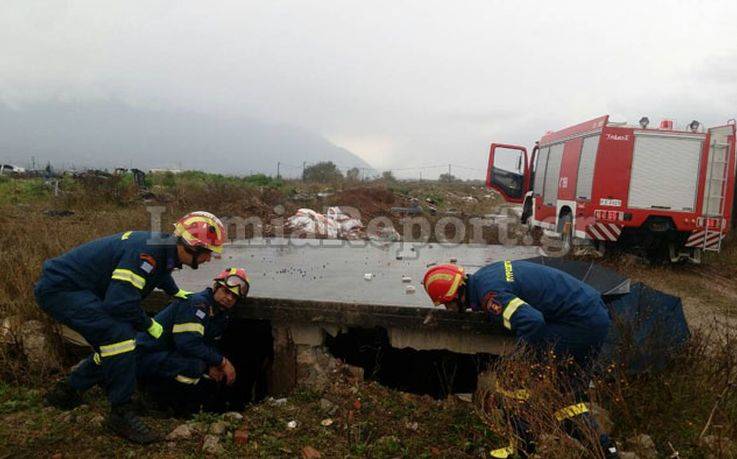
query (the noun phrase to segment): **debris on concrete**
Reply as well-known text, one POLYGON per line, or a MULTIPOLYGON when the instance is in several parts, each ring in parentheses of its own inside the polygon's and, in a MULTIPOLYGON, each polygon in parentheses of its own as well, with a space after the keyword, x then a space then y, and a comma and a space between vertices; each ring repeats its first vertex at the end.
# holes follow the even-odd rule
POLYGON ((407 287, 406 285, 405 292, 408 294, 412 294, 416 292, 416 288, 414 286, 410 285, 408 285, 407 287))
POLYGON ((215 435, 209 434, 204 437, 202 449, 203 453, 217 456, 222 455, 226 452, 223 447, 220 443, 220 438, 215 435))
POLYGON ((171 440, 169 441, 178 440, 183 440, 190 439, 194 435, 195 431, 190 424, 182 424, 177 427, 171 432, 166 436, 166 440, 171 440))
POLYGON ((403 283, 407 283, 411 282, 412 278, 409 276, 405 276, 407 275, 403 276, 402 277, 402 281, 403 283))
POLYGON ((373 273, 365 273, 364 275, 364 279, 368 281, 372 280, 374 276, 373 273))

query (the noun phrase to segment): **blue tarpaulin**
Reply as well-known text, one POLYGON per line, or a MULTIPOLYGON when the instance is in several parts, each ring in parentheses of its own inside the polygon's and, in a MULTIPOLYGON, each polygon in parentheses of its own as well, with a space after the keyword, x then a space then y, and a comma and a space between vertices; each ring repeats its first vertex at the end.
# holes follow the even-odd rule
POLYGON ((616 272, 592 262, 555 257, 535 257, 527 260, 562 270, 588 284, 600 292, 608 306, 613 320, 613 325, 600 357, 600 364, 605 367, 614 363, 622 365, 631 373, 640 373, 645 371, 662 369, 688 339, 690 334, 683 310, 681 299, 653 289, 642 283, 631 284, 630 280, 616 272))
POLYGON ((631 373, 640 373, 645 371, 662 369, 688 339, 690 334, 683 310, 681 299, 653 289, 642 283, 635 283, 630 286, 630 292, 622 295, 604 297, 613 320, 612 328, 602 351, 600 362, 605 366, 614 363, 622 365, 631 373))

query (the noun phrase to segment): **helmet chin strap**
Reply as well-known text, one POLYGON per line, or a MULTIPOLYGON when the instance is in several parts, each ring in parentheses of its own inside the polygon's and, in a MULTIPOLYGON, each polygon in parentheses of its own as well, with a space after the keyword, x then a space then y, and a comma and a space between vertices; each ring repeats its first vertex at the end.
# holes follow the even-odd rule
POLYGON ((190 263, 190 267, 195 270, 198 269, 199 264, 198 257, 198 256, 201 252, 197 249, 193 249, 189 246, 185 244, 184 243, 184 248, 187 253, 192 257, 192 262, 190 263))

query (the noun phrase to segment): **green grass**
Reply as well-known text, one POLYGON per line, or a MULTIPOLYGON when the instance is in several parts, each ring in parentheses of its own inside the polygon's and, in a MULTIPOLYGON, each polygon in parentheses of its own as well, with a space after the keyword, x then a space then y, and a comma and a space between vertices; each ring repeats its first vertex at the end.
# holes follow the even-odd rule
POLYGON ((11 179, 4 176, 0 176, 0 205, 5 204, 16 204, 26 203, 37 200, 47 198, 51 195, 52 188, 44 184, 44 180, 40 178, 26 179, 11 179))

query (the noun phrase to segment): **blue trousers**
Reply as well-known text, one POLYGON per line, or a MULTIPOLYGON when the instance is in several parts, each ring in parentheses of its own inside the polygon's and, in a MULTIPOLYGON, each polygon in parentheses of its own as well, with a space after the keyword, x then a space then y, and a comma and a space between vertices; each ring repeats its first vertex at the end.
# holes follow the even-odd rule
POLYGON ((154 383, 158 381, 174 381, 183 384, 196 384, 207 370, 208 366, 205 361, 196 358, 186 357, 175 351, 166 350, 162 351, 145 351, 139 348, 136 352, 137 364, 137 374, 139 379, 146 382, 154 383))
POLYGON ((74 369, 69 376, 70 385, 79 390, 86 390, 97 384, 101 385, 106 392, 110 404, 114 406, 128 403, 135 389, 136 379, 135 340, 135 329, 128 323, 119 321, 104 311, 102 299, 90 291, 68 291, 46 286, 43 277, 34 290, 37 302, 42 309, 56 320, 81 334, 96 351, 74 369))
POLYGON ((161 409, 171 409, 178 415, 186 416, 197 412, 203 409, 207 410, 212 408, 213 398, 217 390, 217 385, 212 381, 201 378, 207 370, 207 365, 205 361, 199 359, 186 357, 175 351, 148 351, 140 348, 136 350, 138 375, 142 390, 152 398, 152 402, 161 409))

